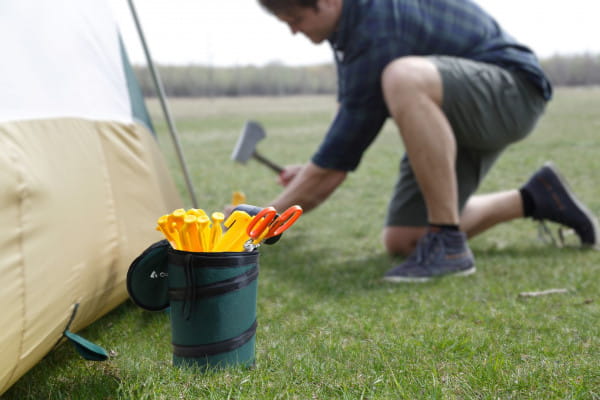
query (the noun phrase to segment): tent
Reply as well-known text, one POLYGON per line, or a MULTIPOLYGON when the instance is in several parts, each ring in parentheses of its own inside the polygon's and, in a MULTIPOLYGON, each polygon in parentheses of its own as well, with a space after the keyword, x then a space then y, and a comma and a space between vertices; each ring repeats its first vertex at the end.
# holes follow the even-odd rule
POLYGON ((60 342, 66 329, 73 332, 81 330, 127 299, 125 279, 130 262, 153 242, 162 239, 153 227, 157 217, 183 205, 157 144, 141 95, 119 37, 118 29, 108 4, 95 0, 16 0, 0 2, 0 44, 3 60, 0 64, 0 205, 0 306, 0 395, 60 342))

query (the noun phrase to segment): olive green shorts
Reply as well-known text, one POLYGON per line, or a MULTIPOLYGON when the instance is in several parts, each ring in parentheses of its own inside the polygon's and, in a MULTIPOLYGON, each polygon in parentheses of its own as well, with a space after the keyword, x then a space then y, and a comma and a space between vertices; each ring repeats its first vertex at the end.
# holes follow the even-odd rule
MULTIPOLYGON (((493 164, 507 146, 524 138, 532 131, 538 119, 544 111, 546 103, 540 91, 521 75, 490 64, 452 57, 442 56, 427 57, 437 66, 443 80, 443 110, 453 129, 457 145, 456 171, 458 186, 459 206, 461 211, 468 199, 476 190, 493 164)), ((428 223, 425 203, 406 154, 400 162, 400 175, 389 204, 386 226, 424 226, 428 223)))

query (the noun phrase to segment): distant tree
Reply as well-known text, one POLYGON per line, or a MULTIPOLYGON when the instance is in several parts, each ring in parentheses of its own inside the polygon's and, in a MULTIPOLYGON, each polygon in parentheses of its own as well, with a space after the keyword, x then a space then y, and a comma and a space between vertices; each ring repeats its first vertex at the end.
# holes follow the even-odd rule
POLYGON ((573 56, 564 56, 558 55, 542 60, 542 66, 552 81, 555 86, 579 86, 600 85, 600 55, 585 54, 573 56))
MULTIPOLYGON (((160 65, 158 69, 167 95, 174 97, 253 96, 279 96, 321 94, 335 94, 337 82, 335 66, 330 64, 291 67, 278 62, 274 62, 261 67, 252 66, 216 67, 199 65, 179 66, 160 65)), ((585 54, 572 56, 554 56, 541 61, 543 67, 555 86, 575 86, 600 85, 600 55, 585 54)), ((135 66, 135 71, 145 96, 155 96, 156 92, 148 70, 142 66, 135 66)))

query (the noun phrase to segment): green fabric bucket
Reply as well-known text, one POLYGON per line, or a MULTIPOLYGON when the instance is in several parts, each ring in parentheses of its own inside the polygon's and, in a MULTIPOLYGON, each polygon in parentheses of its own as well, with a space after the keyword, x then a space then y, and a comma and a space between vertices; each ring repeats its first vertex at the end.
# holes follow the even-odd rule
POLYGON ((208 253, 187 252, 169 249, 168 254, 168 266, 169 296, 172 332, 173 362, 174 366, 194 366, 203 370, 238 365, 250 367, 254 365, 255 357, 256 308, 257 300, 258 252, 230 252, 208 253))

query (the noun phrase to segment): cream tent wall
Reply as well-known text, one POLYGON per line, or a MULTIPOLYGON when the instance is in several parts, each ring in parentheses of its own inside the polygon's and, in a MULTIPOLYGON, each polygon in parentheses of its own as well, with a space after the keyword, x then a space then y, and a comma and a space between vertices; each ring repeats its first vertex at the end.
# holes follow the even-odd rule
POLYGON ((0 395, 49 352, 60 339, 78 303, 78 310, 70 327, 72 332, 84 328, 127 298, 125 279, 128 266, 146 247, 160 238, 153 225, 157 217, 181 206, 181 202, 153 136, 145 125, 134 117, 135 101, 130 91, 132 82, 128 80, 117 28, 107 3, 96 0, 15 0, 0 2, 0 148, 0 388, 0 395))

